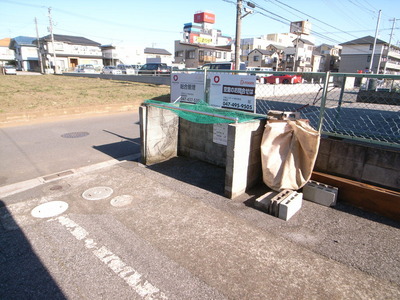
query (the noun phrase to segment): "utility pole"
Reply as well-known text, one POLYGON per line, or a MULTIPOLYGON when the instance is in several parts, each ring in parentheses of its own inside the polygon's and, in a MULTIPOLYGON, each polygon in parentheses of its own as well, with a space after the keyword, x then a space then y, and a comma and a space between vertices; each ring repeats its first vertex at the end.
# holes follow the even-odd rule
MULTIPOLYGON (((297 64, 298 56, 298 47, 299 39, 299 35, 300 34, 296 33, 297 37, 296 38, 295 53, 293 65, 293 70, 291 71, 297 71, 296 64, 297 64)), ((300 35, 301 37, 301 34, 300 35)))
POLYGON ((37 49, 39 62, 40 66, 41 74, 45 73, 43 71, 43 66, 41 53, 40 49, 39 38, 38 26, 37 22, 37 18, 35 17, 36 34, 37 36, 37 49))
POLYGON ((236 26, 235 45, 235 69, 238 70, 240 69, 240 49, 241 29, 241 22, 242 4, 242 0, 237 0, 237 7, 236 22, 236 26))
POLYGON ((238 70, 240 69, 240 49, 241 29, 241 20, 248 15, 253 13, 253 10, 249 9, 248 7, 253 8, 257 7, 256 6, 255 4, 251 2, 247 2, 247 7, 244 8, 245 13, 243 16, 242 13, 243 4, 242 6, 242 0, 237 0, 237 5, 236 26, 235 47, 235 69, 238 70))
POLYGON ((52 47, 53 57, 54 72, 57 73, 56 62, 56 56, 54 44, 53 26, 53 23, 51 15, 51 7, 49 7, 48 10, 49 18, 49 22, 50 24, 49 29, 51 36, 52 47))
MULTIPOLYGON (((381 14, 381 10, 379 10, 378 18, 376 27, 375 34, 374 42, 372 52, 369 68, 369 71, 372 72, 372 68, 373 64, 375 51, 377 38, 379 26, 381 14)), ((379 74, 379 69, 377 69, 377 74, 379 74)))
POLYGON ((388 58, 390 50, 392 38, 393 37, 393 33, 395 26, 395 24, 396 20, 400 20, 400 19, 392 18, 394 19, 390 19, 389 21, 393 21, 393 24, 391 30, 389 42, 388 49, 386 57, 386 60, 384 68, 383 74, 386 74, 386 70, 387 66, 388 58))

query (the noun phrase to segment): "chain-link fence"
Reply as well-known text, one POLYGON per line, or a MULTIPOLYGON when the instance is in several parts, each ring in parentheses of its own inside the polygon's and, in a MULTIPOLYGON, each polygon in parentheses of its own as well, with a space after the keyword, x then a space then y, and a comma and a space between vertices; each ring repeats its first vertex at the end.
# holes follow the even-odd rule
POLYGON ((309 119, 312 126, 320 130, 322 134, 373 143, 400 147, 400 76, 390 75, 353 74, 335 73, 307 73, 299 74, 293 73, 284 75, 280 73, 267 77, 261 77, 257 86, 257 113, 266 113, 270 110, 287 111, 294 111, 300 113, 301 118, 309 119), (275 80, 281 80, 285 77, 303 82, 295 84, 267 83, 275 80))
MULTIPOLYGON (((301 118, 309 120, 311 125, 325 135, 400 148, 400 75, 383 75, 339 73, 306 73, 284 72, 254 72, 215 70, 210 70, 206 72, 219 73, 238 73, 242 75, 254 75, 258 78, 255 91, 256 101, 255 112, 259 114, 266 114, 271 111, 288 112, 293 112, 301 118)), ((208 96, 207 92, 209 83, 206 79, 205 100, 208 96)))

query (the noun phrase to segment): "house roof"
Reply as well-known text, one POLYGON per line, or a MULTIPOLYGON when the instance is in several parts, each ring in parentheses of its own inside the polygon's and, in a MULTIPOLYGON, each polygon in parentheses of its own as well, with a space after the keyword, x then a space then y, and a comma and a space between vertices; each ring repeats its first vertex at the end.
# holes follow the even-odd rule
POLYGON ((272 46, 278 50, 283 50, 287 47, 285 46, 271 43, 271 44, 267 47, 272 46))
POLYGON ((5 39, 0 39, 0 47, 9 47, 11 39, 12 38, 3 38, 5 39))
POLYGON ((145 48, 144 51, 145 54, 151 54, 168 55, 172 55, 171 53, 164 49, 156 48, 145 48))
MULTIPOLYGON (((303 42, 305 44, 313 45, 315 44, 310 41, 303 38, 300 38, 299 41, 303 42)), ((296 41, 296 39, 292 41, 295 43, 296 41)))
POLYGON ((37 38, 25 36, 19 36, 14 38, 13 37, 12 41, 20 45, 32 45, 36 39, 37 38))
POLYGON ((260 49, 255 49, 253 50, 249 53, 249 54, 256 51, 260 52, 262 55, 266 55, 269 56, 275 53, 275 51, 260 49))
POLYGON ((17 36, 19 37, 12 38, 10 42, 9 47, 11 49, 16 49, 17 45, 21 46, 30 47, 36 47, 35 40, 37 40, 33 37, 23 36, 17 36))
MULTIPOLYGON (((374 43, 375 38, 371 36, 367 36, 353 40, 340 44, 341 45, 347 45, 372 44, 374 43)), ((388 44, 384 41, 379 39, 377 39, 376 43, 379 44, 388 44)))
MULTIPOLYGON (((96 46, 100 46, 101 44, 86 38, 77 36, 70 36, 64 35, 54 34, 54 40, 60 42, 61 42, 78 45, 96 46)), ((47 36, 40 38, 46 41, 51 41, 51 35, 47 35, 47 36)))

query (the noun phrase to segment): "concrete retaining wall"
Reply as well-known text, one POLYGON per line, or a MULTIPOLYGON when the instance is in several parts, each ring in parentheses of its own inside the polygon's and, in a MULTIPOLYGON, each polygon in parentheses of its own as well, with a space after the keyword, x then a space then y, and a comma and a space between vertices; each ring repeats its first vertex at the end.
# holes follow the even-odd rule
MULTIPOLYGON (((146 164, 152 164, 164 161, 178 155, 186 156, 208 162, 225 168, 225 195, 231 199, 241 195, 249 188, 262 182, 261 152, 260 147, 266 120, 257 120, 252 122, 232 124, 228 124, 228 132, 226 145, 222 145, 213 141, 213 125, 193 123, 180 118, 172 112, 161 108, 141 106, 140 110, 142 151, 142 161, 146 164)), ((318 155, 314 170, 320 172, 375 185, 394 190, 400 190, 400 151, 384 149, 345 141, 322 138, 318 155)))
POLYGON ((146 83, 158 85, 170 85, 170 76, 158 76, 136 75, 122 75, 100 74, 78 73, 64 73, 59 75, 63 76, 82 77, 92 78, 96 78, 114 80, 129 81, 142 83, 146 83))
POLYGON ((349 141, 324 138, 321 141, 319 152, 314 170, 317 171, 349 179, 400 191, 400 151, 379 148, 376 146, 370 146, 353 143, 349 141))
POLYGON ((218 166, 225 167, 226 165, 226 156, 227 146, 213 142, 213 124, 205 124, 193 123, 184 119, 180 119, 179 130, 179 136, 178 155, 180 155, 198 159, 218 166))
POLYGON ((203 124, 193 123, 183 119, 179 119, 175 114, 167 110, 150 106, 140 106, 141 141, 142 163, 147 164, 153 164, 167 160, 179 154, 211 163, 225 168, 225 195, 230 198, 234 198, 244 193, 247 189, 260 182, 262 178, 261 161, 261 152, 260 148, 262 135, 266 120, 256 120, 252 122, 232 124, 228 124, 227 144, 225 145, 214 142, 213 136, 214 132, 213 124, 203 124))

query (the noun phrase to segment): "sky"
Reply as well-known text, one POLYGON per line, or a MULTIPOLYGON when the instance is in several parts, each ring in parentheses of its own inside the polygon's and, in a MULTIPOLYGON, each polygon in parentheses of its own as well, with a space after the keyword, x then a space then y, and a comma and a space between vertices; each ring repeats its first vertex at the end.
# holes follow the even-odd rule
MULTIPOLYGON (((214 28, 221 30, 223 35, 235 37, 236 19, 236 0, 71 0, 0 0, 0 39, 8 37, 27 36, 36 37, 35 18, 37 19, 39 35, 41 37, 49 34, 49 7, 53 23, 53 34, 81 36, 102 44, 162 48, 174 53, 174 41, 182 39, 183 25, 193 21, 193 15, 199 11, 212 11, 216 17, 214 28)), ((378 38, 388 42, 393 24, 393 19, 398 19, 393 33, 392 44, 400 46, 400 0, 395 0, 256 0, 250 1, 256 5, 252 13, 242 19, 241 38, 257 37, 271 33, 280 33, 289 32, 290 22, 305 20, 310 21, 316 45, 324 43, 335 45, 368 35, 375 36, 379 11, 381 10, 378 38)), ((243 1, 244 5, 249 1, 243 1)))

